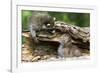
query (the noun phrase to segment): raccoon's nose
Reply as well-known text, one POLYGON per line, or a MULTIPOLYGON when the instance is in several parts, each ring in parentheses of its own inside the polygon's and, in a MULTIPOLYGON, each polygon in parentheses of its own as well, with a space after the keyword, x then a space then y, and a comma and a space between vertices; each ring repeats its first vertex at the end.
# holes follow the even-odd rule
POLYGON ((50 26, 52 24, 47 24, 47 26, 50 26))

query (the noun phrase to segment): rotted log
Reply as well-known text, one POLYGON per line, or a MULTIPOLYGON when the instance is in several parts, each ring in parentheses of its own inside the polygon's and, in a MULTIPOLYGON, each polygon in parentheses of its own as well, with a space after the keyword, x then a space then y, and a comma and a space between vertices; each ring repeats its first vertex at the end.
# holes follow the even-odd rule
MULTIPOLYGON (((83 53, 84 49, 86 53, 87 49, 89 52, 90 46, 90 41, 89 37, 90 39, 89 27, 84 27, 84 28, 76 26, 70 25, 66 23, 60 21, 56 21, 55 24, 56 25, 52 28, 49 28, 43 29, 39 31, 37 31, 37 37, 40 43, 41 44, 35 44, 33 40, 32 42, 32 37, 30 36, 30 32, 28 32, 28 34, 24 32, 22 33, 24 33, 23 36, 27 37, 27 41, 28 39, 31 45, 34 45, 32 44, 39 46, 37 45, 41 45, 45 44, 49 45, 49 48, 56 49, 57 51, 57 48, 61 42, 62 41, 64 41, 65 48, 69 48, 71 53, 74 52, 75 54, 74 50, 77 49, 75 50, 81 49, 83 53), (50 47, 51 46, 53 47, 50 47)), ((70 55, 73 56, 78 56, 76 55, 72 54, 74 55, 70 55)), ((47 45, 44 45, 44 49, 45 47, 47 45)), ((67 56, 71 56, 69 55, 71 54, 67 55, 67 56)), ((81 53, 80 51, 79 55, 81 53)), ((67 50, 68 52, 68 49, 67 50)))
MULTIPOLYGON (((46 29, 42 29, 40 33, 40 30, 38 33, 37 31, 37 36, 38 40, 42 41, 46 41, 51 42, 59 43, 60 39, 60 37, 64 34, 69 34, 71 39, 72 39, 72 43, 75 45, 76 45, 81 48, 89 49, 90 47, 90 31, 89 27, 82 27, 84 28, 81 27, 70 25, 66 23, 60 21, 56 21, 55 24, 54 28, 50 28, 45 30, 46 29)), ((32 40, 32 37, 30 36, 28 37, 31 37, 31 39, 28 39, 33 42, 32 40)))
POLYGON ((72 43, 76 45, 81 48, 89 49, 90 47, 90 31, 89 27, 80 27, 72 25, 70 25, 66 23, 60 21, 56 21, 55 24, 55 29, 60 31, 61 33, 65 33, 69 34, 72 39, 72 43))

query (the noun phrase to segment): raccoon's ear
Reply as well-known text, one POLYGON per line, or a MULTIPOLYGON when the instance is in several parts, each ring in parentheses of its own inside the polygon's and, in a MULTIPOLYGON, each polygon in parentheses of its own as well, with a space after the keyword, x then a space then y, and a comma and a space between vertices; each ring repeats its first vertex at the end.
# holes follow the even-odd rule
POLYGON ((53 20, 56 21, 57 20, 56 17, 53 17, 53 20))

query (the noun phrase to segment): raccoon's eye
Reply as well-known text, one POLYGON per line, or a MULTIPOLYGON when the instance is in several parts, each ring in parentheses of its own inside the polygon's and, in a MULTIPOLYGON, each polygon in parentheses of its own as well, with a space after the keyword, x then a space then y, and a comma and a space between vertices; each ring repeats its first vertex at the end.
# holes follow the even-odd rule
POLYGON ((46 28, 45 24, 44 26, 43 24, 42 28, 46 28))
POLYGON ((54 30, 52 31, 53 35, 56 31, 54 30))

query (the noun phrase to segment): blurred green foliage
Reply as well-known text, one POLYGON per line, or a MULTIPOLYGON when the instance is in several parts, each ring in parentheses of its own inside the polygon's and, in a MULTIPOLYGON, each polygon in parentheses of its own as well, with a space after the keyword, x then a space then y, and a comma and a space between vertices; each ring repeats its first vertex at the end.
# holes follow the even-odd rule
POLYGON ((26 10, 22 10, 21 16, 22 18, 22 30, 28 30, 28 24, 29 18, 32 14, 32 11, 26 10))
MULTIPOLYGON (((66 22, 67 23, 78 26, 82 27, 86 27, 90 26, 90 14, 88 13, 78 13, 64 12, 48 12, 51 16, 56 18, 57 20, 66 22)), ((28 22, 29 18, 32 14, 32 11, 30 10, 22 10, 22 14, 21 12, 22 16, 22 30, 28 30, 28 24, 29 26, 28 22)))
POLYGON ((26 39, 23 35, 22 38, 22 43, 26 43, 26 39))
POLYGON ((73 13, 69 12, 71 13, 65 12, 67 13, 63 12, 50 12, 49 14, 54 17, 56 17, 57 20, 66 22, 67 23, 78 26, 82 27, 86 27, 90 26, 90 14, 88 13, 73 13))

